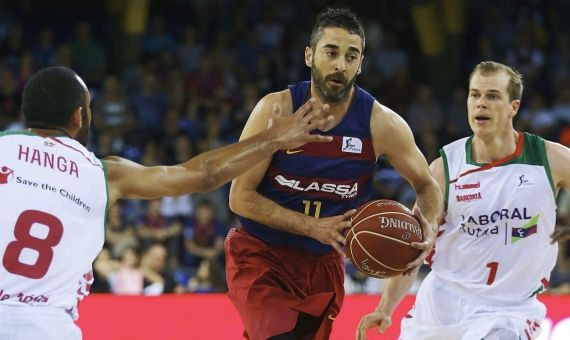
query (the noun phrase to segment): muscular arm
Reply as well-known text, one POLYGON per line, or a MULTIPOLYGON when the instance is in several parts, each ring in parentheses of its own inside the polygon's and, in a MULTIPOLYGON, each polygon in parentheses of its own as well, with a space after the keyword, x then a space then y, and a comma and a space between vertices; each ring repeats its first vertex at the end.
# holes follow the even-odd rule
POLYGON ((437 183, 430 173, 427 162, 425 158, 416 145, 411 130, 405 121, 395 113, 389 109, 375 102, 371 123, 371 129, 374 140, 374 149, 378 155, 385 155, 386 157, 394 167, 411 185, 416 192, 417 196, 417 205, 432 227, 436 227, 443 208, 443 203, 441 192, 437 183))
POLYGON ((568 192, 570 192, 570 148, 564 146, 558 143, 546 141, 546 152, 556 193, 558 193, 560 188, 562 188, 568 192))
POLYGON ((234 144, 212 151, 201 154, 184 163, 174 166, 164 166, 146 167, 126 159, 114 156, 106 158, 109 186, 109 194, 113 202, 120 198, 138 198, 151 199, 166 196, 177 196, 191 192, 203 192, 213 190, 248 168, 251 164, 269 156, 279 148, 276 144, 266 133, 262 133, 247 140, 240 144, 234 144))
MULTIPOLYGON (((312 217, 287 209, 257 193, 257 188, 269 166, 271 159, 267 158, 242 175, 233 180, 231 187, 229 200, 230 208, 233 212, 242 216, 277 229, 301 235, 308 235, 308 226, 310 225, 312 217)), ((284 91, 267 95, 256 106, 252 112, 242 132, 240 140, 245 139, 263 130, 263 127, 267 125, 268 117, 266 113, 268 108, 274 103, 281 103, 286 115, 292 111, 291 101, 289 91, 284 91)))
POLYGON ((213 190, 244 172, 258 162, 269 158, 273 153, 281 148, 294 147, 310 142, 330 142, 332 138, 309 134, 310 130, 327 124, 332 117, 323 117, 323 110, 312 109, 312 102, 305 104, 295 115, 282 115, 279 106, 273 106, 264 107, 265 125, 256 130, 256 135, 251 134, 240 142, 201 154, 181 164, 173 166, 164 166, 146 167, 119 157, 110 157, 106 158, 107 173, 110 205, 120 198, 134 198, 151 199, 166 196, 177 196, 193 192, 203 192, 213 190))
MULTIPOLYGON (((417 270, 414 270, 411 275, 400 275, 387 279, 383 291, 382 299, 377 309, 382 311, 391 315, 393 311, 407 293, 409 289, 414 281, 417 274, 417 270)), ((430 169, 431 173, 441 189, 441 193, 443 194, 445 182, 443 161, 441 157, 431 162, 430 169)))
MULTIPOLYGON (((547 141, 546 144, 546 151, 551 173, 555 191, 557 195, 561 187, 568 193, 570 193, 570 165, 570 149, 560 144, 547 141)), ((560 227, 559 225, 551 236, 553 243, 557 241, 562 241, 570 239, 570 227, 560 227)))

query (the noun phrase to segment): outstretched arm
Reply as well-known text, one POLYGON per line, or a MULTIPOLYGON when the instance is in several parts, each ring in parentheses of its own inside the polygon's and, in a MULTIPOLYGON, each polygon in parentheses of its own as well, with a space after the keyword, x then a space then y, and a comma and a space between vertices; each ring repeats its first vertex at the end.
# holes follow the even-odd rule
POLYGON ((266 107, 268 119, 258 134, 240 142, 201 154, 180 165, 147 167, 119 157, 110 157, 106 159, 110 204, 121 198, 129 198, 150 199, 166 196, 177 196, 192 192, 203 192, 213 190, 244 172, 255 164, 270 157, 276 151, 283 148, 293 148, 311 142, 331 142, 331 137, 310 134, 309 132, 328 123, 332 117, 325 116, 327 108, 314 109, 312 101, 307 103, 293 115, 283 115, 278 105, 266 107))

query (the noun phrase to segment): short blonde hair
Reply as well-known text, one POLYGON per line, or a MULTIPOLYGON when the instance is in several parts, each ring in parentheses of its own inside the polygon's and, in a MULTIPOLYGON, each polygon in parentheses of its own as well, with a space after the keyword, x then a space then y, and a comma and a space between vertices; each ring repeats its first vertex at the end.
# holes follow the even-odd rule
POLYGON ((472 78, 478 71, 482 75, 489 75, 494 74, 501 71, 505 72, 510 78, 509 83, 507 87, 507 92, 509 96, 509 101, 515 100, 519 100, 522 98, 523 88, 523 82, 522 75, 516 70, 512 67, 497 62, 491 61, 483 61, 475 66, 469 77, 469 85, 472 78))

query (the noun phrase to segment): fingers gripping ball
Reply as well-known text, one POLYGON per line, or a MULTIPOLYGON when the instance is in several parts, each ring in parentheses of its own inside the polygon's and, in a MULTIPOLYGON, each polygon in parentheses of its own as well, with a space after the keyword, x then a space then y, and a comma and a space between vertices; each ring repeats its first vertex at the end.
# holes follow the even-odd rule
POLYGON ((348 231, 346 235, 347 240, 344 251, 356 267, 363 273, 369 276, 379 278, 387 278, 401 274, 405 269, 406 265, 414 260, 420 255, 421 251, 410 246, 410 242, 421 242, 423 238, 421 225, 410 210, 400 203, 392 200, 381 199, 369 202, 359 207, 352 219, 352 226, 348 231))

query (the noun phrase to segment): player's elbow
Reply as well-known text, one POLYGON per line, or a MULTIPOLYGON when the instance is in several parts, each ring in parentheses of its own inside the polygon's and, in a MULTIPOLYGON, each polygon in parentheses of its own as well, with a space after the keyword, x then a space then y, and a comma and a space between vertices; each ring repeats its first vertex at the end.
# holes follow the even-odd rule
POLYGON ((243 215, 245 214, 244 207, 244 203, 246 199, 244 192, 240 189, 235 187, 235 182, 233 182, 231 187, 229 197, 229 207, 232 212, 236 214, 244 216, 243 215))
POLYGON ((232 183, 232 188, 230 189, 229 200, 229 207, 232 212, 236 214, 239 214, 240 207, 239 204, 239 200, 238 195, 234 189, 233 185, 232 183))
POLYGON ((221 177, 219 169, 213 164, 206 159, 205 159, 200 162, 199 171, 199 176, 198 185, 196 189, 197 192, 209 192, 215 190, 224 184, 221 177))

